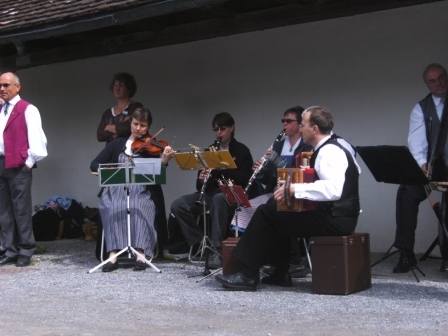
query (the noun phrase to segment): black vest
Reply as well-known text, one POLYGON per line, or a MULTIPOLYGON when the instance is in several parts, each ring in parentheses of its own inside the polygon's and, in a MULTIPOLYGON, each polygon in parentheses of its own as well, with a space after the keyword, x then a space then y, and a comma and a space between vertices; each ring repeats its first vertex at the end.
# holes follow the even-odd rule
MULTIPOLYGON (((344 140, 346 140, 339 136, 334 133, 331 135, 331 139, 334 140, 340 139, 344 140)), ((350 145, 354 152, 354 153, 355 158, 357 153, 356 149, 351 143, 347 142, 350 145)))
MULTIPOLYGON (((427 158, 427 162, 430 162, 433 149, 437 141, 439 135, 439 131, 441 126, 441 120, 439 119, 432 95, 428 94, 425 98, 420 101, 419 104, 423 112, 424 120, 425 124, 426 136, 428 145, 427 158)), ((444 156, 445 144, 440 146, 439 147, 439 152, 435 154, 432 170, 431 177, 432 181, 447 181, 446 170, 446 165, 444 156)), ((447 138, 443 138, 441 141, 445 140, 447 138)))
MULTIPOLYGON (((440 127, 441 123, 437 114, 436 105, 435 107, 434 101, 431 94, 428 94, 425 98, 420 101, 419 104, 423 112, 424 119, 428 146, 427 161, 429 162, 431 154, 433 144, 436 142, 440 127)), ((442 150, 445 147, 441 146, 442 150)), ((443 150, 442 153, 443 156, 443 150)))
POLYGON ((343 150, 348 160, 348 166, 345 175, 345 182, 343 188, 342 194, 340 199, 336 201, 319 202, 319 210, 329 213, 332 217, 352 217, 357 218, 360 210, 359 193, 359 186, 358 182, 359 174, 357 167, 351 154, 341 145, 337 141, 329 138, 312 156, 310 162, 310 167, 314 168, 316 158, 321 148, 329 144, 332 144, 337 146, 343 150))

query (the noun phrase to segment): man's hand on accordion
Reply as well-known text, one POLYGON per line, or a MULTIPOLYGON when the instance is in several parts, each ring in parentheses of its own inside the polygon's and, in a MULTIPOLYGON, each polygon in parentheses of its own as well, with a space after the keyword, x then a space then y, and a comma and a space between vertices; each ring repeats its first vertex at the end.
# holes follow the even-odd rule
MULTIPOLYGON (((283 203, 285 202, 285 180, 278 180, 278 183, 277 188, 274 192, 274 198, 275 200, 280 202, 283 203)), ((290 185, 290 194, 293 195, 294 195, 294 185, 292 182, 290 185)))

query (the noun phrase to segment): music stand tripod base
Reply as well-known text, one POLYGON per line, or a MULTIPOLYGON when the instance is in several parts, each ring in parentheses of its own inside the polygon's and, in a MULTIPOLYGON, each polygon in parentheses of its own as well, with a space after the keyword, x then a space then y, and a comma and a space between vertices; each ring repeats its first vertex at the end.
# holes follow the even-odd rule
POLYGON ((161 273, 162 271, 149 261, 141 254, 135 250, 132 246, 128 246, 119 251, 118 253, 104 261, 100 264, 88 271, 87 273, 92 273, 98 269, 99 268, 106 264, 114 258, 117 258, 122 254, 126 252, 133 253, 136 257, 137 255, 144 259, 145 264, 146 264, 155 270, 156 272, 161 273))
MULTIPOLYGON (((393 247, 394 249, 394 244, 391 245, 391 246, 383 256, 381 259, 370 265, 371 268, 378 264, 387 259, 398 252, 402 252, 401 251, 400 249, 396 249, 395 251, 390 252, 393 247)), ((421 271, 423 270, 421 270, 417 265, 415 265, 411 267, 410 266, 410 270, 413 274, 418 283, 420 281, 416 274, 414 270, 414 268, 418 270, 424 278, 427 275, 421 271)), ((409 264, 409 259, 405 254, 405 257, 409 264)), ((403 245, 401 241, 400 240, 401 245, 403 245)), ((404 247, 402 247, 402 250, 404 250, 404 247)))
MULTIPOLYGON (((205 265, 204 270, 201 275, 194 275, 188 276, 189 278, 203 275, 207 276, 211 275, 208 265, 209 257, 209 251, 219 254, 217 250, 213 245, 210 239, 207 234, 207 219, 206 214, 207 216, 206 204, 205 200, 202 200, 201 203, 203 207, 203 214, 202 212, 203 220, 203 225, 204 235, 199 246, 198 252, 194 256, 200 255, 200 260, 205 254, 205 265)), ((191 263, 191 251, 189 257, 191 263)), ((198 281, 202 279, 201 277, 198 281)))

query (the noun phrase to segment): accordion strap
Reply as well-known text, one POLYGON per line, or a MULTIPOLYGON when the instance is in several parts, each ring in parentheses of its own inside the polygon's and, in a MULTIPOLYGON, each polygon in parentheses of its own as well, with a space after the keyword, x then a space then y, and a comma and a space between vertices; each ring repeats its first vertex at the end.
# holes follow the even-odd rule
POLYGON ((284 195, 286 204, 289 210, 291 207, 291 202, 290 187, 293 171, 291 168, 287 173, 287 176, 285 184, 284 195))

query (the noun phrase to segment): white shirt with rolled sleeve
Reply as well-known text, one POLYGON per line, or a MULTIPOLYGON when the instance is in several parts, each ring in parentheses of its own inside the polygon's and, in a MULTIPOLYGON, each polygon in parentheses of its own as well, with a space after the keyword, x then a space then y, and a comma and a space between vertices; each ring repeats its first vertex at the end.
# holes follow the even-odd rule
MULTIPOLYGON (((312 183, 294 184, 295 198, 302 199, 307 199, 315 201, 335 201, 340 199, 345 181, 345 173, 348 166, 348 161, 345 152, 339 147, 333 144, 329 144, 321 148, 316 158, 314 167, 320 179, 312 183)), ((320 148, 331 136, 327 136, 319 142, 315 149, 316 150, 320 148)), ((359 172, 360 172, 360 168, 355 160, 355 163, 359 172)))
MULTIPOLYGON (((31 104, 27 106, 25 113, 25 118, 27 126, 28 140, 29 146, 28 153, 28 157, 25 163, 30 169, 38 161, 44 158, 48 155, 46 146, 47 144, 47 140, 44 132, 42 128, 42 124, 40 114, 38 110, 34 105, 31 104)), ((21 98, 20 98, 19 94, 9 101, 8 114, 5 116, 3 112, 0 121, 0 134, 3 134, 7 121, 14 107, 21 98)), ((0 154, 4 154, 4 140, 2 135, 0 138, 0 154)))

